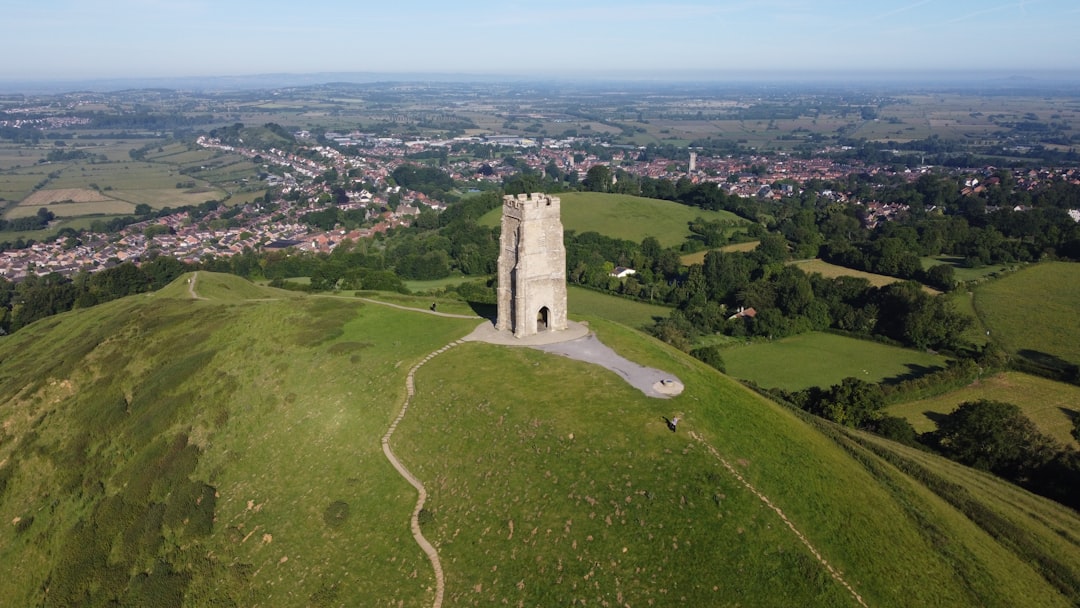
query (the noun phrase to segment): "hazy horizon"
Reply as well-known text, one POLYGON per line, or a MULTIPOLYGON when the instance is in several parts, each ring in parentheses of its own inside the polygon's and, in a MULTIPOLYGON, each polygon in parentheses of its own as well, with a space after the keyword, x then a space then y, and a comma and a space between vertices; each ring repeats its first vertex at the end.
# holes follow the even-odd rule
POLYGON ((246 77, 254 75, 332 73, 470 75, 480 78, 598 78, 647 79, 665 75, 785 73, 797 78, 813 73, 854 74, 963 72, 973 70, 1020 76, 1033 71, 1073 73, 1080 70, 1080 38, 1071 34, 1080 23, 1080 7, 1069 0, 1022 0, 989 5, 979 0, 886 0, 867 4, 840 0, 783 0, 658 3, 647 0, 558 0, 540 5, 474 0, 458 3, 409 0, 378 6, 334 0, 300 3, 273 0, 215 3, 208 0, 46 0, 6 8, 0 31, 7 59, 0 68, 0 82, 35 82, 246 77))

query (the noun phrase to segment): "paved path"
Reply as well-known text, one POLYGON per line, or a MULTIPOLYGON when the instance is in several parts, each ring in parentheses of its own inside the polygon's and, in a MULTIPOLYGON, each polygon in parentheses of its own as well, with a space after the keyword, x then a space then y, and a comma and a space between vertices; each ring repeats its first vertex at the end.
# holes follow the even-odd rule
POLYGON ((758 490, 738 472, 736 468, 720 455, 718 451, 695 432, 691 431, 690 436, 704 446, 721 464, 730 473, 748 490, 757 497, 768 507, 773 510, 795 535, 807 548, 821 565, 825 567, 832 577, 836 581, 846 588, 860 606, 868 606, 863 599, 852 586, 843 578, 842 573, 832 566, 810 542, 804 534, 791 522, 780 508, 774 505, 768 497, 758 490))
POLYGON ((413 537, 431 561, 436 580, 436 588, 433 608, 441 608, 445 591, 445 580, 439 556, 433 545, 423 536, 418 519, 427 497, 426 490, 421 482, 397 459, 390 446, 391 437, 406 413, 415 392, 414 375, 419 368, 436 356, 464 342, 459 339, 431 353, 410 369, 406 379, 406 397, 401 410, 381 440, 383 452, 389 461, 399 474, 417 490, 418 498, 410 519, 410 524, 413 537))
POLYGON ((508 332, 496 330, 490 322, 485 321, 463 340, 483 342, 507 346, 524 346, 582 361, 599 365, 615 373, 628 383, 650 397, 667 398, 680 394, 684 387, 678 378, 661 370, 644 366, 626 359, 604 344, 583 323, 569 322, 567 330, 556 332, 542 332, 523 338, 516 338, 508 332))

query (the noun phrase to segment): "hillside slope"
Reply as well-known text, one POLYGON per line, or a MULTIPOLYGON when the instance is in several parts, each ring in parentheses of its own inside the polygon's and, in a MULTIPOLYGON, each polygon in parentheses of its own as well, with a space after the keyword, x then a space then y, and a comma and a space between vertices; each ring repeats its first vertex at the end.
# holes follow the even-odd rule
MULTIPOLYGON (((665 247, 678 246, 690 235, 689 223, 699 218, 712 222, 727 222, 729 233, 747 225, 748 221, 730 212, 706 210, 671 201, 626 195, 591 192, 564 192, 557 195, 561 198, 562 221, 565 228, 579 233, 596 232, 612 238, 624 239, 639 243, 646 237, 653 236, 665 247)), ((497 227, 501 220, 501 208, 486 213, 479 221, 482 225, 497 227)))
MULTIPOLYGON (((417 395, 393 438, 394 450, 430 492, 420 525, 439 550, 446 576, 446 605, 731 605, 1071 605, 1080 595, 1080 518, 1072 511, 926 454, 903 452, 890 443, 844 431, 768 402, 692 359, 619 326, 591 319, 601 338, 630 359, 671 371, 688 389, 674 400, 649 400, 604 369, 531 350, 470 343, 454 347, 425 363, 416 374, 417 395), (673 435, 661 418, 677 413, 685 420, 673 435)), ((200 272, 193 289, 184 277, 162 291, 52 317, 0 341, 0 559, 7 567, 0 593, 12 605, 294 606, 430 605, 435 593, 433 570, 408 530, 416 494, 384 459, 379 442, 404 400, 406 372, 429 353, 467 334, 478 321, 445 318, 341 298, 303 296, 254 286, 238 278, 200 272)))

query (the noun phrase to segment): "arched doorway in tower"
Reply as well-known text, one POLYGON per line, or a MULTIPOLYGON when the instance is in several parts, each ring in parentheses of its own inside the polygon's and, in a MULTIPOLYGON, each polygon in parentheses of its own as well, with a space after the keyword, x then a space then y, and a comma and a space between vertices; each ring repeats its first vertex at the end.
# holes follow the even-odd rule
POLYGON ((549 325, 550 312, 548 307, 543 307, 538 311, 537 318, 537 332, 546 331, 550 328, 549 325))

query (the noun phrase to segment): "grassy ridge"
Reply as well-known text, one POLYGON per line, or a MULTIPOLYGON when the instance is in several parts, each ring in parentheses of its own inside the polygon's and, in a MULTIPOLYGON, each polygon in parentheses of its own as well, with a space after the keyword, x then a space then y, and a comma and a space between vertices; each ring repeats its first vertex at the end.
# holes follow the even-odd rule
MULTIPOLYGON (((13 605, 298 605, 427 605, 432 601, 433 574, 407 527, 416 493, 384 461, 378 442, 403 401, 405 372, 428 353, 472 330, 476 320, 442 318, 339 297, 313 297, 259 288, 237 278, 200 272, 193 301, 184 278, 162 290, 48 318, 0 341, 0 553, 9 575, 0 578, 0 596, 13 605)), ((726 472, 709 445, 774 502, 871 605, 1069 605, 1080 552, 1076 537, 1045 532, 1079 529, 1075 513, 923 454, 925 468, 943 467, 1000 533, 995 537, 912 475, 791 411, 760 398, 689 357, 616 324, 589 318, 605 343, 633 360, 665 369, 685 380, 688 390, 673 401, 649 400, 604 369, 536 351, 477 344, 460 345, 429 361, 416 376, 417 397, 392 441, 399 456, 426 484, 431 495, 421 525, 440 551, 447 578, 447 605, 618 603, 666 605, 854 605, 852 600, 771 510, 726 472), (660 417, 683 413, 679 433, 669 433, 660 417), (1012 530, 1030 531, 1031 541, 1018 545, 1012 530), (999 510, 995 495, 1007 496, 1009 510, 999 510)))
MULTIPOLYGON (((629 240, 640 243, 646 236, 653 236, 665 247, 680 245, 690 234, 688 224, 699 217, 709 221, 729 221, 744 226, 748 221, 726 211, 708 211, 669 201, 625 195, 585 192, 566 192, 557 194, 561 200, 562 220, 565 229, 580 233, 594 231, 609 237, 629 240)), ((484 225, 498 226, 501 215, 500 207, 484 215, 479 222, 484 225)))
POLYGON ((312 597, 373 598, 421 603, 433 581, 422 552, 412 542, 405 517, 415 496, 383 459, 378 442, 403 395, 405 369, 428 351, 470 330, 476 322, 439 319, 342 299, 284 299, 276 289, 252 294, 244 281, 199 272, 199 295, 218 298, 192 302, 182 281, 153 296, 140 296, 48 319, 1 343, 4 366, 0 411, 6 424, 2 453, 4 489, 0 505, 5 521, 30 521, 25 527, 3 526, 0 554, 13 570, 0 583, 0 594, 17 605, 35 605, 47 579, 53 603, 94 605, 113 597, 138 605, 171 605, 182 592, 191 604, 307 604, 312 597), (348 516, 334 515, 337 503, 345 503, 348 516), (250 294, 277 299, 250 303, 250 294))

